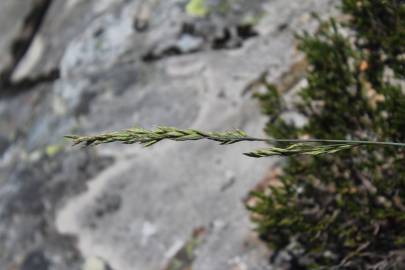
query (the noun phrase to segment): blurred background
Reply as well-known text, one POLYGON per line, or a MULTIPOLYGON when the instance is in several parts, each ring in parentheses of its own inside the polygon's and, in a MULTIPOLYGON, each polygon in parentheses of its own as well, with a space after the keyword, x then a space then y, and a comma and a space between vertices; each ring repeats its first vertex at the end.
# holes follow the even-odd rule
POLYGON ((261 144, 247 143, 224 147, 211 142, 178 143, 166 142, 149 149, 115 144, 85 149, 72 147, 62 136, 69 134, 86 134, 123 129, 136 125, 151 128, 161 125, 208 130, 241 129, 254 136, 265 136, 262 130, 266 121, 257 103, 247 92, 264 76, 271 82, 287 88, 300 84, 302 77, 302 57, 297 51, 294 33, 304 31, 314 32, 319 24, 310 16, 313 11, 325 18, 336 12, 335 1, 329 0, 29 0, 0 0, 0 270, 108 270, 152 270, 169 269, 220 270, 273 269, 269 264, 269 252, 254 233, 243 203, 249 191, 255 187, 278 160, 274 159, 253 160, 240 154, 261 144))

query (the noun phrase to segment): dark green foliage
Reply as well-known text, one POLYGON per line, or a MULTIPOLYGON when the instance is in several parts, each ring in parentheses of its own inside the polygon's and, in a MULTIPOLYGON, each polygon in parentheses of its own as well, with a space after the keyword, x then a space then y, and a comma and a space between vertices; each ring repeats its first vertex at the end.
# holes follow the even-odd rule
MULTIPOLYGON (((249 207, 261 237, 276 250, 289 250, 304 269, 404 269, 405 247, 405 149, 386 147, 363 147, 320 157, 288 157, 278 184, 263 192, 257 192, 252 195, 256 200, 255 204, 249 207)), ((301 100, 295 108, 309 120, 303 127, 298 128, 281 117, 287 109, 275 88, 269 86, 268 93, 256 95, 262 104, 264 113, 271 117, 265 131, 274 138, 295 138, 308 137, 326 139, 347 139, 393 141, 405 142, 405 95, 400 83, 404 84, 405 48, 405 3, 398 0, 342 0, 342 11, 350 17, 349 22, 337 23, 333 20, 324 24, 316 35, 305 34, 300 36, 300 49, 305 53, 310 64, 308 72, 308 85, 300 91, 301 100)))

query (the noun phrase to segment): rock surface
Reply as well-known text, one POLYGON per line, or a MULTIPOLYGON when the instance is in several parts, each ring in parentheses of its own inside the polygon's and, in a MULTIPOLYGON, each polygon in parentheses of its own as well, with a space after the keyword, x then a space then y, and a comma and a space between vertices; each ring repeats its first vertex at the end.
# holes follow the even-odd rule
POLYGON ((22 18, 28 13, 31 5, 30 1, 22 0, 4 0, 0 2, 0 31, 2 34, 0 41, 0 70, 3 70, 11 61, 11 46, 14 39, 17 35, 19 31, 22 26, 23 22, 22 18))
MULTIPOLYGON (((212 12, 206 17, 195 17, 185 12, 188 1, 70 0, 53 0, 25 55, 11 75, 19 82, 58 70, 59 77, 51 76, 49 80, 30 80, 24 84, 24 91, 12 84, 11 95, 0 99, 0 233, 0 264, 5 270, 18 269, 29 270, 104 269, 125 270, 164 269, 183 246, 190 241, 190 236, 196 228, 205 228, 206 233, 189 265, 195 270, 250 269, 273 269, 268 263, 269 251, 256 240, 242 200, 274 160, 255 160, 244 157, 240 153, 262 145, 249 143, 223 147, 210 142, 186 143, 162 143, 150 149, 142 149, 137 146, 108 145, 90 149, 71 148, 63 139, 63 135, 74 133, 84 134, 126 128, 136 124, 148 128, 160 125, 197 128, 207 130, 242 129, 255 136, 261 136, 265 118, 261 116, 256 102, 241 91, 264 71, 269 71, 269 79, 274 80, 287 71, 299 57, 295 48, 293 32, 316 29, 316 22, 308 15, 314 11, 326 16, 332 11, 334 1, 316 0, 237 1, 220 12, 212 12)), ((1 1, 0 20, 18 26, 29 11, 25 1, 1 1), (3 10, 15 10, 19 15, 3 10)), ((8 56, 7 48, 18 33, 18 28, 0 23, 0 29, 8 34, 0 36, 0 68, 8 56)), ((210 5, 223 5, 223 1, 210 1, 210 5)))

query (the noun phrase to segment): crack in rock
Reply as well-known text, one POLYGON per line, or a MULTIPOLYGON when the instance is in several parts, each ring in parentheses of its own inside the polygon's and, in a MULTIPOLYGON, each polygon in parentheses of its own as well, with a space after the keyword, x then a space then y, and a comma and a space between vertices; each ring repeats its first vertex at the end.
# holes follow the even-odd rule
POLYGON ((10 53, 12 57, 11 62, 0 73, 0 86, 5 87, 13 85, 12 78, 13 74, 21 61, 29 49, 44 20, 45 17, 53 1, 54 0, 37 0, 33 2, 31 10, 25 18, 22 26, 19 33, 15 38, 10 47, 10 53))

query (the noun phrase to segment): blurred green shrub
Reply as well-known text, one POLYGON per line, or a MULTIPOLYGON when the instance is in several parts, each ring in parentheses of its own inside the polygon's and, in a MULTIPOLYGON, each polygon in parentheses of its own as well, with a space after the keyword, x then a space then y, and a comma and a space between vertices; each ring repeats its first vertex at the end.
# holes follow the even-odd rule
MULTIPOLYGON (((292 257, 291 269, 405 269, 405 150, 388 147, 364 147, 320 157, 294 156, 287 158, 283 170, 276 183, 261 191, 252 192, 252 204, 248 205, 261 238, 277 251, 287 251, 292 257)), ((307 118, 307 122, 299 128, 282 116, 288 111, 282 96, 275 87, 269 86, 267 93, 254 95, 260 100, 263 110, 270 118, 265 130, 269 136, 276 138, 307 138, 376 140, 383 141, 405 141, 405 95, 400 86, 404 84, 405 68, 405 2, 397 0, 341 0, 343 14, 338 22, 332 20, 323 24, 314 36, 306 33, 299 36, 301 50, 306 56, 310 66, 307 75, 308 85, 299 92, 300 101, 295 106, 296 111, 307 118)))

